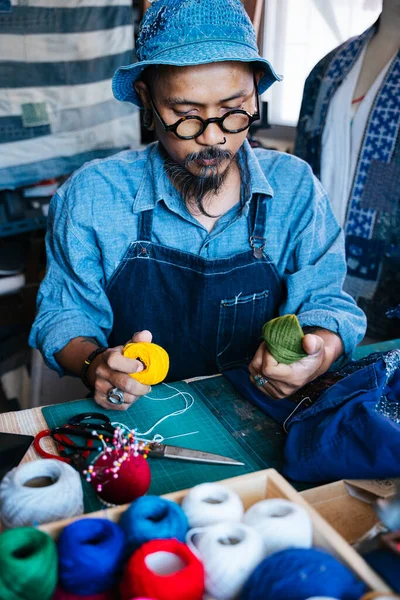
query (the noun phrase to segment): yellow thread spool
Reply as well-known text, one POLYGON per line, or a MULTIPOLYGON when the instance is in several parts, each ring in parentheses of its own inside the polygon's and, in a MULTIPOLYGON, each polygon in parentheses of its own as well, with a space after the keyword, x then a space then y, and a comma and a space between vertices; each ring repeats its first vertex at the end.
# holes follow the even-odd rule
POLYGON ((129 374, 131 377, 146 385, 156 385, 164 380, 169 370, 169 357, 167 352, 160 346, 156 344, 148 342, 127 343, 123 350, 123 355, 129 358, 138 360, 143 363, 144 367, 143 371, 129 374))

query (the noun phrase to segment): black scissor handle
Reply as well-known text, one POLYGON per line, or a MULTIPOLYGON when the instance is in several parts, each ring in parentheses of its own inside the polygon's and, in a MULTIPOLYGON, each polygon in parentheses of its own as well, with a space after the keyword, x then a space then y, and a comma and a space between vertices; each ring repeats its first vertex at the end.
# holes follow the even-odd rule
POLYGON ((68 421, 68 425, 72 425, 78 427, 82 429, 93 430, 97 430, 101 432, 107 432, 110 434, 114 434, 115 428, 111 423, 110 418, 102 413, 92 412, 94 413, 81 413, 72 417, 68 421), (100 420, 100 423, 95 422, 100 420))

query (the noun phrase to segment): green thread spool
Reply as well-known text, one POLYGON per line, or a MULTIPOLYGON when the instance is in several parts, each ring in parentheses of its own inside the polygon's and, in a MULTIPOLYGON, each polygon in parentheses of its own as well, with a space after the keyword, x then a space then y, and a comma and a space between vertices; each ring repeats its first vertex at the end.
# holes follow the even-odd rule
POLYGON ((262 336, 267 346, 269 351, 278 363, 290 364, 307 356, 307 353, 303 350, 302 341, 304 333, 295 314, 291 314, 273 319, 266 323, 262 329, 262 336))
POLYGON ((28 600, 32 599, 51 600, 57 584, 58 572, 57 552, 55 543, 49 535, 32 527, 22 527, 8 530, 0 534, 0 600, 28 600))

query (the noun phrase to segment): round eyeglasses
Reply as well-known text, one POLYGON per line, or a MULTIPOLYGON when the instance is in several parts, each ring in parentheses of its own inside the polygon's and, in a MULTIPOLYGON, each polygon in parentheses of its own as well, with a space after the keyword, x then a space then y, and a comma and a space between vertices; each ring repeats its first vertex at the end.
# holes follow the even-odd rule
POLYGON ((223 132, 232 134, 241 132, 249 128, 253 122, 260 118, 259 111, 259 99, 256 85, 255 84, 256 102, 256 111, 253 115, 244 110, 238 109, 229 110, 221 117, 216 117, 205 119, 198 116, 185 116, 181 118, 173 124, 169 125, 165 123, 158 110, 149 91, 149 96, 155 113, 161 123, 166 131, 174 133, 179 139, 186 140, 194 139, 200 136, 205 130, 210 123, 217 123, 223 132))

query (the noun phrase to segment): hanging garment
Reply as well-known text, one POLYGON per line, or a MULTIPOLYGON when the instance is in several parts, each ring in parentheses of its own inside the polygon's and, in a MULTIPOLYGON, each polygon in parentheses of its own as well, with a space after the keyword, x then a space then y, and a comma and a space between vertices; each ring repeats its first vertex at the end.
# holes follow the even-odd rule
POLYGON ((393 350, 386 353, 376 353, 358 361, 351 362, 339 371, 327 373, 304 387, 295 394, 282 400, 275 400, 265 395, 250 382, 247 370, 243 367, 229 371, 224 374, 244 397, 254 403, 267 414, 282 424, 287 434, 285 449, 285 461, 284 474, 291 479, 298 481, 323 482, 341 479, 400 477, 400 350, 393 350))
POLYGON ((281 280, 274 265, 261 250, 265 242, 264 234, 267 204, 267 197, 253 196, 249 212, 249 250, 225 259, 208 260, 199 256, 154 243, 152 237, 153 209, 141 212, 138 241, 131 244, 108 285, 106 291, 114 316, 114 322, 109 341, 111 347, 125 343, 133 331, 150 330, 158 344, 165 348, 170 358, 170 369, 166 381, 175 381, 194 376, 215 374, 242 362, 249 362, 253 357, 259 344, 258 334, 265 320, 276 316, 281 299, 281 280), (145 290, 146 300, 133 306, 125 299, 137 295, 137 290, 145 290))
MULTIPOLYGON (((400 335, 400 322, 386 318, 386 311, 397 304, 400 285, 400 62, 400 50, 388 67, 369 114, 354 173, 344 224, 348 273, 343 288, 356 299, 360 307, 366 312, 368 320, 367 335, 380 339, 391 339, 400 335)), ((375 32, 377 23, 360 36, 347 41, 329 54, 317 64, 306 81, 298 126, 295 153, 309 163, 317 176, 321 177, 322 142, 329 108, 333 97, 351 71, 375 32)))
POLYGON ((0 189, 16 188, 70 173, 91 159, 104 157, 123 149, 140 145, 139 111, 132 104, 118 102, 113 96, 111 86, 112 75, 119 66, 132 62, 134 40, 132 0, 92 0, 88 3, 77 0, 48 0, 44 2, 24 1, 8 3, 8 11, 2 10, 4 2, 0 2, 0 189))

